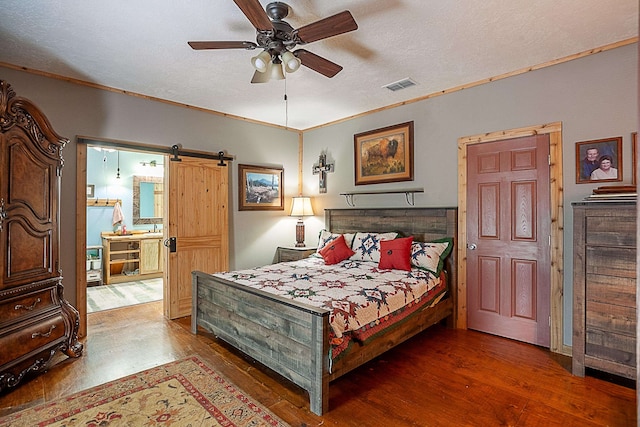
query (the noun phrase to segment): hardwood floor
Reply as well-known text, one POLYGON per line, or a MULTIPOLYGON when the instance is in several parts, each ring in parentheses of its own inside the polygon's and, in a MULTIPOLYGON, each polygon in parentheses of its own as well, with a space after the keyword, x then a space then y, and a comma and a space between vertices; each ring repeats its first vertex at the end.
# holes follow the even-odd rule
POLYGON ((254 362, 207 334, 191 335, 189 317, 170 322, 162 317, 162 302, 157 302, 89 314, 89 336, 85 341, 85 354, 74 361, 61 356, 49 371, 26 382, 15 390, 0 396, 0 416, 190 355, 196 355, 235 384, 293 426, 567 426, 636 426, 636 407, 635 390, 590 376, 580 378, 570 375, 570 358, 554 355, 541 348, 472 331, 453 330, 436 326, 332 383, 330 387, 330 411, 321 418, 309 412, 307 396, 304 391, 254 362))

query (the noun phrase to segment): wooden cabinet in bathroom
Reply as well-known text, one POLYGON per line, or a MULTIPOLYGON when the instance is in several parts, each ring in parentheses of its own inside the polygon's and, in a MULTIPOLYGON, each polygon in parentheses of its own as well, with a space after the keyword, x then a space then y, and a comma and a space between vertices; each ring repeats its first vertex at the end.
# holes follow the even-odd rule
POLYGON ((148 233, 121 235, 113 233, 102 233, 104 267, 104 281, 105 285, 162 277, 163 271, 163 265, 161 245, 162 237, 161 233, 148 233))

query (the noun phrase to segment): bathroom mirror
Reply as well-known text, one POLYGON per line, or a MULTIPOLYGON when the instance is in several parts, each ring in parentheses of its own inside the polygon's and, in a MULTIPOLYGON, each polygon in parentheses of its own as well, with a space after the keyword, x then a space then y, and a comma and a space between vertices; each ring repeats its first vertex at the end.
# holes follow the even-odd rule
POLYGON ((139 176, 133 176, 133 225, 148 224, 161 224, 163 221, 163 177, 139 176))

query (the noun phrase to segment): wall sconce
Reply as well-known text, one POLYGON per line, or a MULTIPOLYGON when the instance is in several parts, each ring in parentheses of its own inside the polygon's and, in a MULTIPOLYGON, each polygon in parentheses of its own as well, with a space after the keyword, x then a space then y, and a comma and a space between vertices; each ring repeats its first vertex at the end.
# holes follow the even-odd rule
POLYGON ((311 203, 310 197, 299 196, 292 198, 292 207, 290 215, 294 217, 298 216, 298 221, 296 225, 296 247, 304 247, 305 227, 303 221, 303 217, 308 216, 313 216, 314 214, 311 203))

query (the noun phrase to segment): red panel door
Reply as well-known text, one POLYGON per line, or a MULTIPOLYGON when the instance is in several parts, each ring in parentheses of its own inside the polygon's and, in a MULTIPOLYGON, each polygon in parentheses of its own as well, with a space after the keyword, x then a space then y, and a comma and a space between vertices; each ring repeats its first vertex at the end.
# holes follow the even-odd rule
POLYGON ((467 222, 467 243, 468 328, 547 347, 550 345, 550 226, 549 135, 541 135, 469 145, 467 149, 467 199, 468 203, 467 222))

